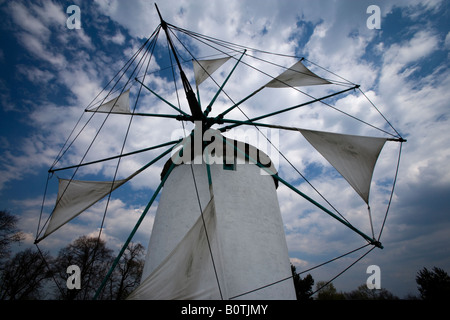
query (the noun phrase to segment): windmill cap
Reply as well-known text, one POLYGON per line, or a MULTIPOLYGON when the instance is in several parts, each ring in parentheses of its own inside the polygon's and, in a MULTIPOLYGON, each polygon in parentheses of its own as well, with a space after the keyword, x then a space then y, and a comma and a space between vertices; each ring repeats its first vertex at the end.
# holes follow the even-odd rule
MULTIPOLYGON (((269 175, 278 174, 273 162, 265 152, 248 143, 225 137, 217 130, 212 129, 208 129, 209 133, 202 136, 207 140, 197 138, 194 133, 185 138, 175 147, 171 157, 166 162, 161 173, 161 181, 173 163, 176 166, 190 164, 204 164, 208 161, 208 164, 223 164, 227 165, 252 164, 261 167, 261 174, 269 175)), ((275 186, 278 187, 278 181, 274 177, 275 186)))

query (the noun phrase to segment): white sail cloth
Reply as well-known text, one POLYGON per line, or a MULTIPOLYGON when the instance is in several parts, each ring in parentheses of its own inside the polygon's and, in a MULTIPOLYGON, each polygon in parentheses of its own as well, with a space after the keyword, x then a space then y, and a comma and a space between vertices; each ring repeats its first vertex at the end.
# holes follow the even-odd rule
POLYGON ((265 87, 279 88, 288 87, 294 87, 314 85, 330 84, 330 82, 318 76, 305 67, 301 61, 298 62, 278 76, 265 85, 265 87))
POLYGON ((225 58, 214 59, 208 60, 193 60, 193 66, 195 78, 196 85, 198 86, 212 74, 221 66, 231 58, 227 57, 225 58))
MULTIPOLYGON (((193 226, 175 248, 151 274, 129 295, 127 299, 138 300, 147 299, 154 300, 185 299, 189 300, 198 299, 202 300, 207 299, 211 299, 218 300, 222 298, 219 289, 213 266, 209 245, 217 252, 216 221, 216 215, 214 198, 213 196, 201 215, 193 226), (205 227, 207 231, 206 236, 205 227), (208 245, 208 238, 210 242, 208 245)), ((221 255, 217 254, 214 256, 216 268, 221 265, 220 261, 221 255)), ((223 274, 223 270, 217 270, 218 277, 223 274)))
POLYGON ((97 107, 90 109, 89 109, 85 111, 91 112, 112 113, 131 114, 130 110, 130 106, 129 97, 130 90, 127 90, 117 97, 97 107))
POLYGON ((132 176, 123 180, 116 180, 114 183, 110 181, 86 181, 63 179, 59 179, 58 193, 55 207, 52 213, 44 235, 41 239, 44 238, 55 231, 63 225, 87 209, 108 194, 129 180, 132 176))
POLYGON ((387 139, 385 138, 358 136, 300 129, 299 130, 302 134, 317 151, 343 176, 366 203, 369 203, 369 195, 372 176, 377 159, 387 139))

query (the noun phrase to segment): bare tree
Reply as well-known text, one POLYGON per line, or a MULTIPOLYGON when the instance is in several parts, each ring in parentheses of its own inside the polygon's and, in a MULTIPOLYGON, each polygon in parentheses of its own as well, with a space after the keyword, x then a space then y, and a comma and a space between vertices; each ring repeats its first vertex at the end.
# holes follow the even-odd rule
MULTIPOLYGON (((108 248, 103 240, 98 241, 98 238, 90 238, 86 236, 82 236, 61 250, 53 265, 56 272, 60 278, 66 281, 70 275, 67 272, 67 268, 72 265, 79 266, 81 273, 80 277, 81 283, 81 289, 68 289, 65 282, 58 287, 65 288, 57 293, 57 298, 71 300, 87 300, 92 299, 100 286, 113 263, 114 259, 112 250, 108 248)), ((130 243, 119 261, 114 271, 106 283, 103 291, 99 294, 98 299, 125 299, 128 295, 139 283, 143 268, 144 262, 142 258, 144 253, 144 247, 140 244, 130 243)))
POLYGON ((7 211, 3 210, 0 213, 0 261, 8 257, 10 253, 10 247, 12 243, 20 241, 24 239, 24 234, 17 229, 18 218, 7 211))
POLYGON ((31 249, 27 249, 18 253, 9 261, 5 264, 0 276, 0 300, 13 300, 36 299, 42 298, 42 295, 40 291, 46 281, 51 277, 51 273, 48 269, 44 260, 51 261, 51 258, 49 254, 44 252, 42 257, 38 252, 31 249))
POLYGON ((70 300, 88 300, 93 298, 96 290, 99 287, 104 275, 112 261, 112 250, 106 247, 106 242, 95 237, 82 236, 71 243, 60 251, 54 263, 54 268, 59 277, 67 281, 68 277, 67 268, 72 265, 76 265, 80 268, 81 272, 80 278, 81 282, 81 289, 68 289, 65 282, 59 287, 64 288, 62 292, 58 292, 58 298, 70 300))
POLYGON ((110 284, 110 295, 112 299, 123 300, 139 285, 143 269, 144 263, 143 257, 144 253, 144 247, 140 244, 130 243, 124 252, 117 266, 113 275, 113 278, 110 284))

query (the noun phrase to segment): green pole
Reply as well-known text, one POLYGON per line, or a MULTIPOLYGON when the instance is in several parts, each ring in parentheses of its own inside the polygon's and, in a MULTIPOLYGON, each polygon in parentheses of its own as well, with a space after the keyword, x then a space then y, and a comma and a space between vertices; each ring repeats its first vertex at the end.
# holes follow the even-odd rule
POLYGON ((131 155, 137 154, 143 152, 149 151, 155 149, 165 146, 166 146, 179 143, 181 139, 177 140, 176 140, 168 142, 158 145, 143 149, 123 154, 102 159, 84 163, 77 165, 70 166, 62 168, 52 169, 51 169, 47 172, 52 173, 53 173, 57 171, 65 170, 93 164, 124 157, 131 155))
POLYGON ((252 93, 235 104, 223 112, 215 118, 216 121, 220 119, 225 115, 246 101, 259 92, 263 89, 264 89, 264 86, 261 87, 252 93))
MULTIPOLYGON (((323 97, 314 99, 307 102, 303 103, 287 108, 280 110, 267 114, 253 118, 248 120, 250 122, 255 121, 275 115, 289 111, 298 108, 317 102, 321 101, 328 98, 341 94, 354 89, 359 88, 359 85, 356 85, 356 86, 337 92, 334 93, 323 97)), ((218 129, 222 132, 227 130, 238 126, 242 124, 235 124, 233 125, 225 126, 225 127, 218 129)), ((239 102, 239 103, 235 105, 236 106, 242 102, 239 102)), ((248 97, 244 99, 246 99, 250 97, 249 95, 248 97)), ((222 116, 218 116, 217 118, 221 117, 222 116)), ((233 105, 230 109, 234 107, 233 105)), ((263 86, 261 89, 264 88, 263 86)))
POLYGON ((241 56, 236 63, 231 71, 227 77, 224 81, 222 85, 219 89, 215 95, 212 99, 208 106, 204 112, 204 115, 207 116, 211 110, 212 106, 220 93, 221 92, 222 92, 224 87, 230 78, 237 66, 238 65, 245 54, 247 50, 244 50, 243 54, 241 56))
POLYGON ((147 86, 142 82, 136 78, 135 79, 136 81, 141 84, 141 85, 152 93, 161 100, 177 111, 186 116, 188 116, 190 115, 186 113, 171 103, 169 102, 159 95, 154 91, 147 86))

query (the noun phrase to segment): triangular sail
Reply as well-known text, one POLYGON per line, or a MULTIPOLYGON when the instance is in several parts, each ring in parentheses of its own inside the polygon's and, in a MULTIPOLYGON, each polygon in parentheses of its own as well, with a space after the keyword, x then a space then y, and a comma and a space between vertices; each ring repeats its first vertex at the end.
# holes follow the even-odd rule
MULTIPOLYGON (((213 299, 217 300, 222 299, 215 274, 208 243, 208 238, 215 253, 216 244, 216 218, 214 198, 212 197, 206 208, 193 226, 175 248, 147 278, 141 282, 140 286, 132 292, 127 299, 133 299, 141 300, 145 299, 166 300, 173 300, 180 299, 184 300, 201 299, 213 299)), ((220 254, 214 256, 216 266, 220 266, 220 254)), ((217 272, 220 275, 224 272, 217 272)))
POLYGON ((85 111, 91 112, 112 113, 131 114, 130 110, 130 106, 129 97, 130 90, 127 90, 117 97, 95 108, 89 109, 85 111))
POLYGON ((299 130, 302 134, 311 144, 349 183, 367 204, 369 201, 369 196, 370 186, 374 168, 378 157, 387 139, 385 138, 358 136, 300 129, 299 130))
POLYGON ((193 60, 193 66, 195 78, 196 85, 198 86, 212 74, 221 66, 231 58, 227 57, 225 58, 214 59, 208 60, 193 60))
POLYGON ((301 61, 298 62, 278 76, 265 85, 265 87, 279 88, 288 87, 294 87, 314 85, 330 84, 330 82, 318 76, 305 67, 301 61))
POLYGON ((118 180, 114 182, 109 181, 105 182, 101 181, 86 181, 63 179, 59 179, 58 193, 55 207, 51 215, 50 219, 43 237, 44 238, 55 231, 63 225, 84 211, 108 194, 129 180, 130 178, 122 180, 118 180))

